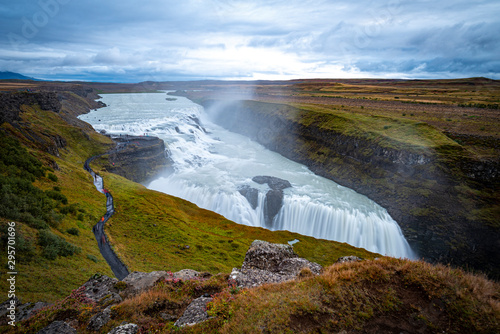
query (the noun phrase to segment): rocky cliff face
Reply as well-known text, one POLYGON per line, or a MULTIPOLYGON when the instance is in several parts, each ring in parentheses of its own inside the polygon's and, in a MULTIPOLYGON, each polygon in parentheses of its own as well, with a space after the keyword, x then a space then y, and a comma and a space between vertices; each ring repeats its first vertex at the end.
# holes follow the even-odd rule
MULTIPOLYGON (((482 198, 466 199, 467 193, 462 190, 466 186, 475 187, 480 191, 498 183, 498 165, 466 159, 446 160, 443 153, 453 148, 401 150, 378 144, 377 139, 369 140, 322 128, 321 116, 316 122, 301 122, 300 112, 289 106, 251 101, 238 101, 218 107, 216 121, 227 129, 247 136, 290 159, 307 165, 312 171, 369 197, 384 207, 399 224, 412 248, 422 257, 430 261, 436 261, 480 269, 495 277, 500 276, 500 255, 492 249, 498 248, 499 229, 486 223, 477 215, 471 215, 471 210, 481 210, 484 204, 482 198)), ((205 101, 204 106, 209 112, 213 105, 213 101, 205 101)))
POLYGON ((61 109, 61 104, 57 97, 57 94, 53 92, 8 92, 6 93, 0 93, 0 124, 4 122, 11 122, 20 120, 21 105, 39 105, 42 110, 51 110, 58 113, 61 109))
POLYGON ((118 149, 109 155, 109 164, 107 167, 108 171, 115 173, 136 182, 146 182, 161 171, 171 167, 171 163, 167 156, 164 142, 160 139, 156 137, 143 137, 124 136, 114 138, 118 145, 118 149))

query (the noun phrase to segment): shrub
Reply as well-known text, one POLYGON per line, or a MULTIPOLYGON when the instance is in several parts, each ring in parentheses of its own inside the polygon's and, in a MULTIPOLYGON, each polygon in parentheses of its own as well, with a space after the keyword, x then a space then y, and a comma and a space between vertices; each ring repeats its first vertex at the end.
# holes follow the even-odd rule
MULTIPOLYGON (((16 229, 15 239, 16 261, 22 263, 26 262, 30 262, 34 258, 36 254, 34 245, 30 239, 24 237, 23 233, 18 229, 16 229)), ((7 224, 3 225, 0 225, 0 248, 6 250, 8 242, 8 225, 7 224)))
POLYGON ((46 195, 50 198, 60 202, 65 205, 68 203, 66 196, 57 191, 53 190, 49 190, 45 191, 46 195))
POLYGON ((87 258, 92 261, 96 263, 98 262, 98 260, 94 255, 88 254, 87 253, 87 258))
POLYGON ((122 291, 126 289, 127 287, 127 283, 123 282, 124 281, 120 281, 118 282, 113 286, 120 291, 122 291))
POLYGON ((69 228, 66 232, 72 235, 77 236, 79 235, 79 229, 75 227, 71 227, 73 228, 69 228))
POLYGON ((47 193, 33 186, 31 180, 18 177, 0 175, 0 203, 3 203, 0 207, 0 216, 10 219, 22 221, 35 228, 45 228, 52 218, 52 214, 55 207, 54 200, 47 195, 47 193))
POLYGON ((66 206, 60 209, 60 212, 64 214, 76 214, 77 212, 77 204, 73 204, 66 206))
POLYGON ((52 181, 54 182, 58 182, 58 178, 55 174, 51 173, 48 173, 47 178, 52 181))
MULTIPOLYGON (((34 181, 35 178, 44 176, 44 169, 42 163, 30 154, 25 148, 21 146, 19 142, 13 138, 8 136, 2 131, 0 131, 0 165, 12 167, 9 174, 12 176, 16 176, 34 181), (12 171, 16 172, 13 175, 12 171)), ((5 168, 0 168, 2 171, 5 168)))
POLYGON ((58 256, 71 256, 76 253, 78 253, 82 250, 80 248, 70 243, 47 230, 42 230, 39 234, 39 239, 38 244, 43 247, 42 256, 43 256, 50 260, 54 260, 58 256))

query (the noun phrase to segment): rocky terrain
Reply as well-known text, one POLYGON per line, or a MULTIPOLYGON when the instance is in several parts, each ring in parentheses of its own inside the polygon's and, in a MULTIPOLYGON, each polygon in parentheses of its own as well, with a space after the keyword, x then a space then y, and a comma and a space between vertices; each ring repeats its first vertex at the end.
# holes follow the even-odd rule
MULTIPOLYGON (((255 240, 248 250, 241 268, 234 268, 230 275, 216 275, 185 269, 174 273, 165 271, 133 272, 121 281, 102 275, 95 275, 65 299, 52 304, 17 304, 18 310, 22 310, 22 320, 12 332, 53 333, 138 333, 158 331, 164 332, 215 333, 245 332, 262 333, 289 330, 304 333, 312 333, 318 330, 375 333, 386 331, 430 333, 437 332, 458 333, 468 330, 487 333, 498 325, 500 310, 494 296, 499 291, 496 284, 467 276, 468 281, 453 278, 449 288, 442 281, 428 282, 428 275, 436 271, 431 268, 418 268, 419 277, 412 277, 414 269, 423 265, 399 260, 388 261, 382 260, 366 261, 354 256, 339 258, 337 263, 327 268, 298 257, 290 245, 276 244, 255 240), (461 307, 470 308, 473 301, 479 298, 486 303, 473 318, 458 319, 454 312, 457 289, 470 287, 472 283, 485 285, 475 289, 482 294, 464 302, 461 307), (244 308, 250 298, 272 304, 264 294, 280 291, 281 307, 280 316, 272 315, 277 310, 268 305, 253 304, 253 308, 244 308), (311 303, 316 298, 320 298, 322 307, 309 309, 306 303, 311 303), (399 277, 410 284, 404 290, 394 285, 399 277), (341 285, 345 291, 329 292, 330 285, 341 285), (241 316, 253 319, 260 312, 261 320, 241 321, 241 316), (366 268, 380 268, 378 273, 373 272, 366 277, 366 268), (320 296, 313 292, 317 285, 322 286, 320 296), (302 291, 297 286, 308 286, 308 292, 302 291), (344 304, 340 309, 335 305, 340 302, 344 304), (352 296, 342 296, 351 290, 352 296), (366 298, 364 306, 357 304, 366 298), (352 318, 355 322, 343 321, 352 318), (431 290, 428 283, 434 284, 431 290), (365 297, 361 291, 370 295, 365 297), (356 271, 357 279, 352 276, 356 271)), ((460 276, 465 274, 457 271, 450 274, 460 276)))

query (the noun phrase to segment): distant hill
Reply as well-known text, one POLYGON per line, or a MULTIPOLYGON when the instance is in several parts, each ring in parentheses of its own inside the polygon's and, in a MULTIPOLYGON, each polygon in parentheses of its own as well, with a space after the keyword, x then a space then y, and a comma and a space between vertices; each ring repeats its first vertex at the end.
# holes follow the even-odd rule
POLYGON ((10 79, 29 80, 37 80, 37 79, 30 77, 25 76, 21 74, 12 72, 5 71, 1 71, 3 72, 0 72, 0 80, 10 79))

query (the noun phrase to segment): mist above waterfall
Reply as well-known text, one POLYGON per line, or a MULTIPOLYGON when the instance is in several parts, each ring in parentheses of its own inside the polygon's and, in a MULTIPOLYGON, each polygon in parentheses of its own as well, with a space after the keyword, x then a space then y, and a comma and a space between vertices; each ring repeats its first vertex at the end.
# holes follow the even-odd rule
POLYGON ((414 256, 398 225, 384 209, 366 197, 310 172, 307 168, 265 148, 249 138, 226 130, 215 124, 210 120, 225 117, 225 113, 239 103, 231 100, 215 105, 205 113, 202 107, 182 97, 174 101, 166 100, 166 94, 108 94, 102 100, 109 106, 80 117, 91 124, 97 130, 103 130, 109 133, 146 134, 157 136, 165 141, 174 164, 174 171, 170 174, 161 175, 149 184, 149 188, 186 199, 202 207, 216 212, 238 223, 253 226, 260 226, 275 230, 284 229, 319 238, 343 242, 385 255, 410 258, 414 256), (288 181, 292 187, 281 188, 282 196, 281 207, 267 225, 265 216, 266 196, 272 189, 268 183, 259 184, 253 180, 256 176, 268 176, 288 181), (245 187, 256 191, 257 195, 254 205, 239 191, 245 187))

